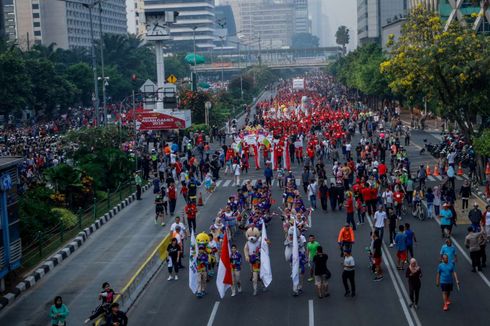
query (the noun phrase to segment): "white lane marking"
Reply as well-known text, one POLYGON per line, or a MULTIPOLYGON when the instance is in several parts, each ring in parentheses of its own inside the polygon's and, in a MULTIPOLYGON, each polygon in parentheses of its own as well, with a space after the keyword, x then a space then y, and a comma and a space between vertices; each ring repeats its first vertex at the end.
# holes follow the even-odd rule
POLYGON ((440 181, 442 180, 442 177, 443 176, 439 175, 435 177, 440 181))
POLYGON ((253 181, 252 179, 252 186, 255 186, 258 180, 254 179, 253 181))
POLYGON ((216 181, 216 187, 219 187, 222 181, 223 180, 220 180, 216 181))
POLYGON ((463 177, 458 175, 455 176, 456 180, 463 180, 463 177))
POLYGON ((226 187, 230 184, 232 180, 225 180, 223 184, 223 187, 226 187))
MULTIPOLYGON (((471 264, 471 259, 463 248, 452 235, 451 238, 452 241, 467 261, 467 262, 471 264)), ((482 272, 478 271, 478 275, 482 278, 483 282, 489 287, 490 287, 490 282, 488 279, 482 272)), ((440 219, 435 218, 434 219, 439 225, 441 224, 439 220, 440 219)), ((425 202, 424 205, 425 207, 425 202)))
POLYGON ((313 300, 309 300, 309 326, 314 326, 314 313, 313 304, 313 300))
POLYGON ((220 302, 216 301, 218 302, 215 302, 214 306, 207 324, 207 326, 212 326, 218 310, 220 302))
POLYGON ((435 176, 428 176, 428 180, 431 181, 435 181, 437 180, 433 177, 435 176))
POLYGON ((272 180, 271 185, 271 186, 275 186, 274 185, 275 180, 272 180))
POLYGON ((296 179, 295 182, 298 187, 301 183, 301 179, 296 179))
POLYGON ((242 186, 246 185, 246 183, 251 179, 245 179, 242 184, 242 186))
MULTIPOLYGON (((412 326, 420 326, 422 325, 418 317, 417 313, 413 307, 409 309, 408 304, 407 304, 410 300, 408 294, 404 285, 398 273, 387 246, 382 240, 382 256, 387 257, 386 259, 388 263, 387 265, 389 274, 399 300, 401 306, 406 318, 409 325, 412 326), (412 314, 409 314, 411 310, 412 314)), ((372 229, 374 227, 372 222, 368 215, 367 219, 372 229)))

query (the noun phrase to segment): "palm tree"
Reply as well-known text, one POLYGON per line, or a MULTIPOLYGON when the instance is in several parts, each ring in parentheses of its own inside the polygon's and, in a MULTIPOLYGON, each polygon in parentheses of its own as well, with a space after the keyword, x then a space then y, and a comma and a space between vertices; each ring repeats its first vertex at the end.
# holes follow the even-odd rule
POLYGON ((336 43, 342 46, 343 50, 343 54, 345 55, 346 51, 346 46, 349 42, 350 41, 349 30, 346 26, 342 25, 341 27, 340 25, 335 35, 336 39, 336 43))

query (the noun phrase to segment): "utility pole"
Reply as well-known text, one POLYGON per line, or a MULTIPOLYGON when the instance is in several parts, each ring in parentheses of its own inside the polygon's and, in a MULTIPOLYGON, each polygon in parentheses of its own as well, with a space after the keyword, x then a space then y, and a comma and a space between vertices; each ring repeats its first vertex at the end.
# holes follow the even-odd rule
MULTIPOLYGON (((98 1, 99 11, 99 38, 100 42, 101 72, 102 82, 103 110, 104 116, 103 120, 104 124, 107 124, 107 116, 106 95, 106 84, 104 68, 104 49, 103 51, 104 44, 103 39, 102 18, 102 4, 101 6, 102 1, 98 1)), ((96 3, 95 1, 94 4, 96 3)))
POLYGON ((259 40, 259 58, 258 56, 259 62, 259 66, 263 65, 262 64, 261 48, 261 35, 259 31, 258 42, 259 40))
POLYGON ((197 91, 197 72, 196 67, 197 69, 196 51, 196 37, 195 33, 197 28, 199 27, 195 26, 192 28, 193 32, 193 43, 194 61, 194 73, 191 80, 193 87, 194 88, 194 84, 196 89, 192 89, 194 90, 192 91, 197 91))
POLYGON ((138 158, 136 154, 137 138, 137 125, 135 99, 135 92, 133 88, 132 93, 132 104, 133 112, 134 132, 134 149, 135 167, 135 171, 139 170, 138 169, 138 158))
POLYGON ((224 85, 224 69, 223 60, 224 40, 224 36, 220 36, 221 42, 221 75, 221 80, 222 88, 224 85))
POLYGON ((94 101, 95 115, 96 115, 95 120, 96 126, 99 126, 99 120, 100 116, 99 111, 99 96, 97 80, 96 55, 95 57, 95 53, 94 34, 93 28, 92 11, 93 6, 82 4, 84 6, 89 10, 90 29, 91 39, 91 50, 92 64, 94 84, 94 97, 95 97, 94 101))
POLYGON ((240 80, 241 99, 243 102, 243 79, 241 63, 241 55, 240 46, 240 42, 238 42, 238 48, 239 62, 240 80))

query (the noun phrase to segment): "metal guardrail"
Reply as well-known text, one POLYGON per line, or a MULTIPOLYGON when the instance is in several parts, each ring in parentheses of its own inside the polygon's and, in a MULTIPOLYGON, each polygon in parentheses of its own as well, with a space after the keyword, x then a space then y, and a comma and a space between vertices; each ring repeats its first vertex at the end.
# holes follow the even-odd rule
MULTIPOLYGON (((150 281, 167 259, 168 255, 167 248, 171 240, 171 234, 168 234, 155 248, 142 265, 138 269, 116 297, 114 301, 119 303, 123 311, 128 311, 144 289, 145 285, 150 281)), ((101 317, 95 321, 95 326, 100 326, 105 324, 104 317, 101 317)))

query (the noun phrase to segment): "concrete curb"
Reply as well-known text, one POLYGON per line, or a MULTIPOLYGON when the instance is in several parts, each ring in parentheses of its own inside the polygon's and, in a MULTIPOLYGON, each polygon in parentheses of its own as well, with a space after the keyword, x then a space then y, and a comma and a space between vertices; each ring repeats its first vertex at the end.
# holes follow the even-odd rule
MULTIPOLYGON (((22 293, 32 287, 44 277, 48 273, 59 265, 67 258, 87 241, 90 235, 94 233, 111 220, 114 216, 131 203, 136 200, 136 193, 132 193, 108 212, 99 218, 93 223, 82 231, 61 249, 35 268, 33 273, 25 277, 23 281, 17 284, 15 288, 12 292, 8 293, 0 298, 0 311, 8 305, 13 303, 22 293)), ((151 187, 151 183, 142 187, 142 192, 146 191, 151 187)))

